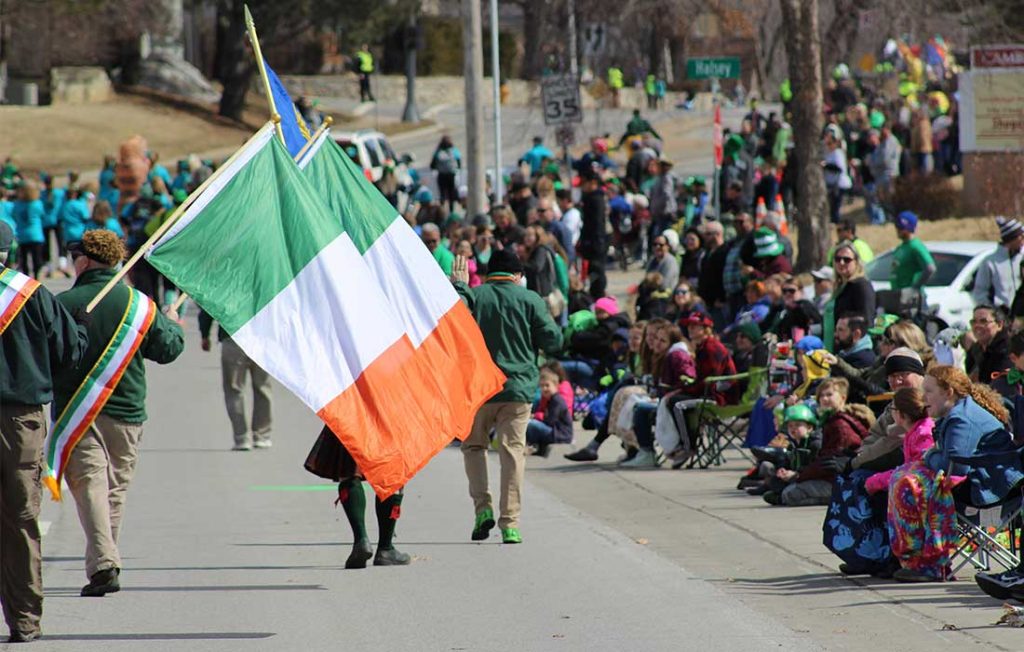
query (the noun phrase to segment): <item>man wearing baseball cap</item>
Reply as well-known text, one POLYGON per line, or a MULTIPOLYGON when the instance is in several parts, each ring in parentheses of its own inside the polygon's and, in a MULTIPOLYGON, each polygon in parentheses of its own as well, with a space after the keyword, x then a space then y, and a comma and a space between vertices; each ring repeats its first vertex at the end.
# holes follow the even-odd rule
POLYGON ((4 479, 0 496, 0 559, 4 581, 0 583, 0 600, 10 632, 9 642, 29 642, 39 637, 43 601, 41 541, 38 519, 41 499, 42 452, 48 421, 44 406, 54 400, 52 371, 78 368, 88 345, 84 314, 80 324, 48 290, 26 275, 5 267, 14 239, 13 230, 0 220, 0 441, 0 475, 4 479))
POLYGON ((1000 232, 1000 246, 995 251, 985 258, 978 270, 972 294, 975 305, 987 304, 1006 308, 1012 305, 1016 292, 1021 286, 1021 278, 1020 265, 1023 258, 1022 252, 1024 243, 1024 226, 1018 220, 997 216, 995 220, 1000 232))
POLYGON ((896 217, 895 226, 898 236, 902 242, 893 252, 893 267, 890 285, 893 290, 908 288, 923 288, 936 269, 934 260, 922 241, 914 235, 918 222, 918 217, 910 211, 903 211, 896 217))

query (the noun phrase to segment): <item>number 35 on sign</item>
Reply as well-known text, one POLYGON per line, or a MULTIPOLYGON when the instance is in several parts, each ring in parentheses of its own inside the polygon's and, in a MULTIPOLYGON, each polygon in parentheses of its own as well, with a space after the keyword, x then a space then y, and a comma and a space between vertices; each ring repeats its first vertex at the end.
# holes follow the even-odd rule
POLYGON ((558 125, 582 122, 583 118, 582 111, 580 90, 577 77, 573 75, 551 75, 543 78, 542 83, 542 97, 545 125, 558 125))

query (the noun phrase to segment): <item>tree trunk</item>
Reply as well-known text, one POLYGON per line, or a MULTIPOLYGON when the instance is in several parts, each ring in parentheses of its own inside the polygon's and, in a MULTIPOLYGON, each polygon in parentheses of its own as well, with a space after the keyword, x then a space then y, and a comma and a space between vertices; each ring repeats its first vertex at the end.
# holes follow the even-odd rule
POLYGON ((821 60, 821 41, 818 29, 818 0, 779 0, 782 12, 789 73, 793 95, 790 105, 792 113, 791 121, 796 162, 796 185, 797 189, 795 221, 798 231, 799 254, 796 266, 797 271, 806 271, 820 266, 824 261, 830 244, 827 199, 821 160, 820 138, 823 127, 823 106, 821 60))
POLYGON ((245 100, 255 68, 254 59, 246 44, 246 30, 244 18, 243 3, 238 0, 223 10, 226 15, 226 28, 222 33, 223 37, 217 48, 218 58, 216 68, 220 71, 223 90, 219 108, 219 114, 236 120, 241 120, 245 104, 245 100))

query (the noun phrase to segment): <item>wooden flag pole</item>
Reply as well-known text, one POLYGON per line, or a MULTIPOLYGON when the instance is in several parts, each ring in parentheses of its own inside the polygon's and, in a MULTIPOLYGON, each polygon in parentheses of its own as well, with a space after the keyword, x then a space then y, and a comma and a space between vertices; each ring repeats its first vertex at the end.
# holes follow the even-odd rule
MULTIPOLYGON (((301 159, 315 140, 333 124, 333 117, 327 116, 321 125, 311 137, 296 156, 294 160, 297 162, 301 159)), ((177 312, 184 303, 189 297, 188 293, 182 292, 170 307, 170 310, 177 312)), ((186 202, 190 203, 191 196, 186 202)))
POLYGON ((257 35, 252 15, 247 5, 244 5, 244 16, 248 34, 257 63, 260 74, 262 80, 272 119, 276 121, 276 128, 277 134, 283 145, 286 144, 283 129, 280 123, 280 116, 274 103, 272 90, 257 35))
POLYGON ((241 153, 245 151, 251 143, 269 129, 273 129, 279 122, 279 120, 268 122, 249 139, 242 147, 237 150, 215 171, 180 205, 172 213, 144 244, 122 266, 115 275, 88 304, 86 308, 86 312, 92 312, 98 304, 128 272, 148 251, 154 243, 170 229, 198 197, 218 178, 222 171, 228 168, 241 153))

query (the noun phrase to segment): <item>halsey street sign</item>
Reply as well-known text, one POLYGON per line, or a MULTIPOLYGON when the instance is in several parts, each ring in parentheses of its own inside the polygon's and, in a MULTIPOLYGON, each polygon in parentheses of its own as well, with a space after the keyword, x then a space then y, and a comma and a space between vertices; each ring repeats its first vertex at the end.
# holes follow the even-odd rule
POLYGON ((687 63, 687 78, 696 80, 713 78, 722 79, 737 79, 740 75, 740 59, 736 57, 700 57, 698 58, 688 58, 687 63))

